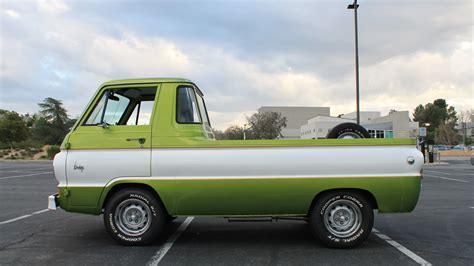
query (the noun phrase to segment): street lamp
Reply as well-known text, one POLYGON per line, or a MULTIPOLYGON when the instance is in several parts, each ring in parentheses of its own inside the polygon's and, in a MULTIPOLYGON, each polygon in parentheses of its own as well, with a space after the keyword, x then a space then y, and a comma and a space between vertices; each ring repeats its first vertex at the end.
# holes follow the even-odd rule
POLYGON ((243 140, 246 140, 246 130, 247 124, 244 124, 243 129, 243 140))
POLYGON ((354 0, 353 4, 348 5, 347 9, 352 9, 354 10, 354 14, 355 34, 355 54, 356 74, 356 106, 357 120, 357 124, 360 124, 360 118, 359 97, 359 66, 358 45, 358 29, 357 14, 357 10, 359 6, 359 4, 357 4, 357 0, 354 0))

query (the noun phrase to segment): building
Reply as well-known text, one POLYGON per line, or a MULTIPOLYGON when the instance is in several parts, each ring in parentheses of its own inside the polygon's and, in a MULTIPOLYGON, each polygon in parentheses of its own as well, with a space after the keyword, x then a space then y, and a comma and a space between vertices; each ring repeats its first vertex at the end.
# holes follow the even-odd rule
POLYGON ((258 113, 265 112, 277 112, 287 119, 287 127, 283 128, 281 134, 283 139, 299 139, 300 137, 301 126, 307 123, 308 120, 314 117, 321 116, 330 116, 330 107, 295 107, 273 106, 263 106, 258 109, 258 113))
MULTIPOLYGON (((363 123, 371 121, 372 119, 381 117, 381 112, 375 111, 362 111, 364 112, 360 112, 360 122, 363 123)), ((341 116, 341 118, 350 119, 354 121, 358 120, 357 119, 357 112, 353 112, 351 113, 345 114, 341 116)))
MULTIPOLYGON (((368 131, 372 138, 417 138, 419 127, 418 122, 412 122, 407 111, 395 111, 391 112, 386 116, 381 116, 381 112, 364 111, 360 113, 360 124, 368 131)), ((302 139, 320 138, 324 138, 330 130, 339 124, 347 122, 356 122, 356 112, 340 116, 339 117, 323 116, 314 117, 308 120, 306 124, 302 125, 300 134, 302 139)))
POLYGON ((325 138, 329 131, 337 125, 346 122, 350 122, 354 123, 355 121, 351 119, 347 119, 343 118, 328 116, 319 116, 311 118, 307 122, 307 123, 301 126, 300 138, 305 139, 312 139, 325 138))
POLYGON ((375 118, 360 124, 367 129, 373 138, 415 138, 418 136, 419 128, 419 123, 411 121, 408 111, 393 111, 386 116, 375 118))

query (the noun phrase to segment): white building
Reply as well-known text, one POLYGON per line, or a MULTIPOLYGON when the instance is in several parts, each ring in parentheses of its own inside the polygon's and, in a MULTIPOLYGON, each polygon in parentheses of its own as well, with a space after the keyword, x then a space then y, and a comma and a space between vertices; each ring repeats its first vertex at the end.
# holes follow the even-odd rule
MULTIPOLYGON (((416 138, 418 134, 419 122, 413 122, 410 120, 408 111, 398 111, 392 112, 387 115, 382 117, 380 112, 362 111, 360 114, 360 122, 363 127, 366 128, 373 138, 416 138)), ((321 138, 325 138, 328 132, 337 125, 346 122, 356 122, 356 113, 354 112, 339 117, 319 116, 309 119, 306 124, 302 125, 300 134, 302 139, 321 138)))
POLYGON ((329 131, 337 125, 346 122, 354 122, 354 120, 335 117, 327 116, 318 116, 308 120, 307 123, 301 126, 301 139, 310 139, 325 138, 329 131))
MULTIPOLYGON (((381 112, 375 111, 364 111, 360 112, 360 121, 361 123, 365 123, 371 121, 372 119, 381 117, 381 112)), ((341 118, 350 119, 354 121, 358 120, 357 119, 357 112, 353 112, 351 113, 345 114, 341 116, 341 118)))
POLYGON ((265 112, 276 112, 281 113, 282 117, 286 117, 287 121, 287 126, 281 130, 282 138, 287 139, 300 139, 300 134, 301 126, 306 123, 307 123, 308 119, 318 116, 330 116, 330 107, 295 107, 273 106, 263 106, 258 109, 258 113, 265 112))

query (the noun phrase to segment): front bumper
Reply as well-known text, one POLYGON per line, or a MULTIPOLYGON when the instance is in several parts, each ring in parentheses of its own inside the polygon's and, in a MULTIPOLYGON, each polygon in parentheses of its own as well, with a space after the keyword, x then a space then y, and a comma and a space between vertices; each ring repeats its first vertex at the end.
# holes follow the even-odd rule
POLYGON ((57 200, 58 194, 53 194, 48 197, 48 209, 51 210, 55 210, 59 207, 57 203, 57 200))

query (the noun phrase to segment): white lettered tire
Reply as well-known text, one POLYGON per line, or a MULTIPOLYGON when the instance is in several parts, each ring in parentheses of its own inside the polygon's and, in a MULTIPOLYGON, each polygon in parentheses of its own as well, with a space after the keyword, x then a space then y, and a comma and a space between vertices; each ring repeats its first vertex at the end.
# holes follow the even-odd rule
POLYGON ((129 189, 123 189, 113 194, 106 204, 104 211, 104 223, 108 232, 119 244, 126 245, 146 245, 151 243, 156 240, 165 225, 168 215, 158 198, 152 193, 144 189, 131 188, 129 189))
POLYGON ((352 248, 357 246, 364 242, 370 234, 373 226, 373 211, 372 207, 366 198, 360 193, 349 191, 334 191, 323 195, 315 202, 310 218, 310 224, 313 234, 326 246, 334 248, 352 248))

